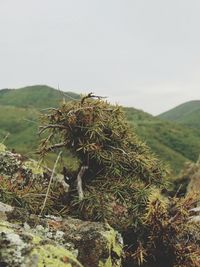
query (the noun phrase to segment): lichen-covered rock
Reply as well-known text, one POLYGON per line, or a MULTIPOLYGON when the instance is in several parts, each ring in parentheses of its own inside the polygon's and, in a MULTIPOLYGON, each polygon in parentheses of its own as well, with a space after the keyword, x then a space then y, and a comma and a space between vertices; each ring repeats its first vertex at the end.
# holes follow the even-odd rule
MULTIPOLYGON (((21 186, 27 185, 26 184, 30 181, 37 180, 42 180, 42 182, 48 182, 49 175, 50 177, 51 175, 51 170, 45 167, 41 166, 37 161, 23 157, 21 154, 11 152, 7 150, 6 149, 5 145, 4 145, 0 143, 0 176, 6 177, 12 181, 12 183, 13 183, 17 182, 15 181, 21 179, 21 186)), ((54 173, 54 181, 57 181, 65 190, 67 192, 69 186, 64 182, 63 175, 57 174, 54 173)))
POLYGON ((0 220, 4 220, 7 219, 7 215, 8 213, 12 213, 14 210, 14 208, 9 205, 5 204, 1 202, 0 203, 0 220))
POLYGON ((54 267, 59 266, 76 267, 80 267, 82 266, 78 261, 74 255, 68 250, 54 243, 49 240, 43 240, 40 236, 32 234, 17 226, 9 223, 5 221, 0 221, 0 248, 1 246, 0 255, 0 266, 15 267, 39 267, 50 266, 54 267))
POLYGON ((26 159, 19 154, 10 152, 5 149, 3 151, 1 148, 0 153, 0 176, 5 176, 9 179, 12 179, 13 182, 19 179, 19 176, 22 180, 23 178, 23 183, 27 183, 29 179, 39 178, 43 177, 44 170, 42 168, 38 163, 33 160, 30 160, 26 159))
POLYGON ((121 236, 112 228, 107 224, 93 222, 83 221, 69 217, 64 219, 59 217, 49 216, 41 217, 34 215, 29 215, 25 210, 9 206, 0 202, 0 247, 2 248, 0 253, 0 266, 75 266, 81 266, 73 259, 77 259, 85 267, 121 267, 122 250, 123 244, 121 236), (10 255, 15 255, 14 260, 10 255), (63 265, 66 263, 67 263, 72 265, 63 265), (1 265, 4 263, 8 265, 1 265))
MULTIPOLYGON (((78 251, 78 258, 83 265, 87 267, 97 267, 95 266, 104 267, 114 267, 121 266, 122 248, 123 244, 121 236, 118 232, 115 231, 107 224, 77 220, 69 217, 67 219, 63 219, 56 226, 57 230, 64 232, 63 239, 73 244, 78 251)), ((52 224, 51 220, 47 219, 48 223, 52 224)))

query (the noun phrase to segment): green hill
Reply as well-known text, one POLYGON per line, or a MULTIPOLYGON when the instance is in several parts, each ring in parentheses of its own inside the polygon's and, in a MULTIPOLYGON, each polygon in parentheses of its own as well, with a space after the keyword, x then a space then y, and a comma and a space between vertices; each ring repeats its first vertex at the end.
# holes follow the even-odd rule
MULTIPOLYGON (((47 86, 39 85, 17 89, 6 89, 0 90, 0 142, 9 133, 6 144, 11 150, 13 148, 17 151, 22 152, 32 157, 37 146, 38 139, 37 131, 39 114, 40 110, 50 107, 56 107, 64 97, 66 101, 72 98, 78 99, 80 95, 69 92, 66 93, 47 86)), ((184 125, 178 124, 174 122, 166 121, 139 110, 132 108, 124 108, 129 122, 141 138, 143 140, 151 147, 152 151, 165 161, 169 163, 174 172, 177 173, 182 167, 185 161, 191 160, 196 161, 200 152, 200 130, 196 129, 192 129, 184 125)))
POLYGON ((150 146, 153 152, 157 154, 160 158, 169 163, 171 167, 176 173, 182 168, 184 163, 189 160, 193 161, 197 160, 200 153, 200 130, 190 128, 184 125, 178 124, 174 122, 166 121, 160 119, 142 111, 137 110, 132 108, 125 108, 127 115, 128 120, 134 128, 139 136, 150 146))
POLYGON ((184 103, 170 110, 159 115, 158 117, 161 119, 173 121, 184 124, 190 127, 199 128, 200 128, 200 100, 194 100, 196 101, 192 101, 184 103))
POLYGON ((1 127, 0 131, 0 135, 1 141, 8 133, 9 135, 5 143, 11 148, 24 153, 28 152, 30 153, 34 152, 35 148, 37 147, 37 143, 39 139, 37 134, 39 111, 46 108, 51 107, 56 107, 60 101, 62 101, 64 97, 66 101, 71 99, 76 99, 80 97, 79 95, 71 92, 63 92, 47 86, 43 85, 36 85, 17 89, 4 89, 0 90, 0 123, 1 127))
POLYGON ((8 106, 0 105, 0 123, 1 127, 0 134, 0 142, 8 135, 6 140, 6 144, 10 149, 14 149, 17 151, 25 153, 30 152, 35 149, 38 140, 37 131, 37 119, 40 113, 36 109, 30 108, 21 108, 12 106, 8 106))
POLYGON ((76 99, 80 97, 79 95, 71 92, 64 92, 60 91, 48 86, 44 85, 34 85, 36 86, 31 86, 18 89, 4 89, 0 90, 0 105, 6 105, 25 108, 27 107, 40 108, 40 109, 50 107, 57 106, 60 101, 64 98, 67 100, 73 99, 75 98, 76 99))

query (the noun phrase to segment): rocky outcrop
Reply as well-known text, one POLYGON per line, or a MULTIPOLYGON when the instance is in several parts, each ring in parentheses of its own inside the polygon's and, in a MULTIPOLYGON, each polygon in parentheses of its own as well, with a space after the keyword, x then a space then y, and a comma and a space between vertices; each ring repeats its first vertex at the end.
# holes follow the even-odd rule
POLYGON ((0 266, 17 267, 21 266, 25 267, 48 266, 58 266, 81 267, 82 265, 77 260, 75 256, 68 250, 58 245, 47 240, 41 238, 39 235, 30 233, 19 227, 17 225, 11 224, 5 221, 0 221, 0 248, 1 246, 0 255, 0 266))
POLYGON ((44 201, 51 174, 51 170, 40 166, 36 161, 25 158, 19 154, 7 151, 5 146, 0 143, 0 230, 0 266, 17 267, 56 266, 81 267, 117 267, 121 266, 122 252, 123 244, 121 236, 112 228, 106 223, 100 223, 80 220, 69 217, 66 214, 67 205, 62 203, 63 199, 60 199, 68 192, 68 186, 61 175, 55 174, 45 207, 45 212, 42 212, 41 207, 44 201), (61 210, 65 211, 65 217, 58 216, 61 210), (48 215, 44 216, 38 215, 41 214, 53 214, 57 216, 48 215))
POLYGON ((34 215, 30 215, 24 210, 0 203, 0 266, 16 267, 21 266, 26 267, 35 266, 67 266, 78 267, 82 266, 89 267, 116 267, 121 266, 122 248, 122 237, 107 224, 83 221, 69 217, 64 219, 59 217, 49 216, 42 217, 34 215))
MULTIPOLYGON (((24 187, 31 182, 41 181, 44 183, 48 183, 49 178, 51 175, 51 170, 46 167, 42 166, 36 161, 35 160, 24 157, 20 154, 13 152, 8 151, 4 145, 0 143, 0 177, 2 176, 5 178, 9 179, 16 185, 20 184, 21 187, 24 187)), ((62 187, 65 192, 67 192, 69 187, 67 183, 65 183, 65 182, 62 175, 58 174, 54 174, 54 181, 58 182, 60 187, 62 187)))

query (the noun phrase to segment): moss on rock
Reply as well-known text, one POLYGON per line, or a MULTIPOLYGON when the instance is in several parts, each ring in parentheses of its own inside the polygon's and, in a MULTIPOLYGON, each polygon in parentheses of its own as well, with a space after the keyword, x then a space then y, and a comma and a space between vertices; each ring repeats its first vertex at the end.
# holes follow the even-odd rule
POLYGON ((120 235, 112 228, 108 225, 108 231, 102 233, 105 238, 106 238, 107 242, 107 248, 109 252, 110 256, 105 260, 104 261, 102 260, 99 261, 99 267, 116 267, 121 265, 122 249, 122 242, 123 242, 120 235), (115 255, 115 257, 112 256, 115 255), (110 231, 109 229, 110 227, 110 231))
POLYGON ((22 216, 23 212, 17 208, 13 208, 0 202, 0 243, 5 244, 0 255, 0 261, 4 262, 7 254, 10 258, 6 261, 7 266, 15 266, 15 262, 9 256, 13 253, 17 253, 16 261, 18 259, 16 266, 21 266, 27 262, 29 262, 25 266, 32 266, 32 261, 36 262, 35 266, 79 266, 74 259, 76 259, 86 267, 120 267, 122 258, 123 242, 121 235, 106 223, 102 223, 83 221, 69 217, 65 218, 50 216, 46 216, 42 218, 36 215, 22 216), (16 250, 15 243, 20 245, 16 250), (14 241, 11 244, 10 240, 14 241))
POLYGON ((80 267, 82 266, 75 257, 70 251, 56 244, 51 242, 51 240, 42 240, 41 237, 32 234, 28 232, 16 225, 11 224, 5 221, 0 221, 0 248, 1 246, 0 255, 0 266, 15 267, 23 266, 24 267, 36 266, 39 267, 50 266, 54 267, 58 266, 76 267, 80 267))
POLYGON ((56 247, 52 245, 47 245, 42 245, 35 247, 31 253, 31 256, 37 256, 38 258, 38 265, 36 266, 41 267, 46 266, 53 267, 57 266, 62 267, 80 267, 82 266, 75 258, 71 252, 61 247, 56 247))

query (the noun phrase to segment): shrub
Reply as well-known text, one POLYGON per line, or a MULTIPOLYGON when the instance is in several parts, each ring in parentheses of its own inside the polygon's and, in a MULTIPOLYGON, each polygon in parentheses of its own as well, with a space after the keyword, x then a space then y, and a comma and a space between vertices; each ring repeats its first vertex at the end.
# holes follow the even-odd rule
POLYGON ((83 219, 101 221, 106 221, 112 226, 121 232, 128 247, 125 249, 126 259, 123 266, 164 266, 166 262, 170 266, 198 266, 199 248, 194 238, 188 238, 191 229, 189 221, 190 209, 195 201, 186 199, 179 201, 175 198, 169 200, 161 195, 160 191, 166 187, 166 178, 167 172, 161 162, 153 155, 149 149, 136 135, 126 122, 125 117, 120 107, 111 105, 99 98, 94 99, 91 94, 81 100, 64 103, 58 109, 50 108, 41 118, 42 124, 40 128, 40 134, 44 134, 44 138, 41 142, 39 152, 43 156, 52 151, 59 149, 68 150, 79 158, 80 168, 75 175, 69 175, 69 181, 72 188, 70 196, 67 203, 70 214, 83 219), (83 181, 83 187, 80 195, 80 186, 83 181), (85 172, 81 172, 83 166, 85 172))
POLYGON ((164 168, 157 158, 153 156, 148 147, 142 142, 137 137, 127 123, 123 112, 119 106, 112 106, 106 102, 99 99, 95 100, 90 98, 83 98, 82 101, 72 101, 62 105, 57 109, 49 109, 49 112, 42 116, 42 125, 39 133, 48 132, 48 134, 41 143, 40 148, 40 153, 43 154, 58 148, 63 148, 69 150, 79 158, 80 164, 88 166, 87 177, 88 181, 96 180, 98 176, 104 176, 106 180, 110 179, 106 177, 121 178, 139 179, 147 185, 152 184, 159 185, 163 183, 163 178, 165 177, 164 168))
POLYGON ((136 242, 134 246, 130 245, 132 244, 130 237, 127 243, 128 247, 126 253, 127 257, 126 262, 128 262, 127 266, 133 266, 156 267, 190 267, 199 266, 200 262, 200 258, 199 237, 197 233, 199 232, 199 224, 190 219, 193 213, 192 208, 197 204, 193 197, 189 196, 186 198, 179 199, 174 197, 170 199, 162 196, 158 190, 156 190, 151 192, 148 199, 144 217, 143 218, 143 225, 138 229, 136 242))

